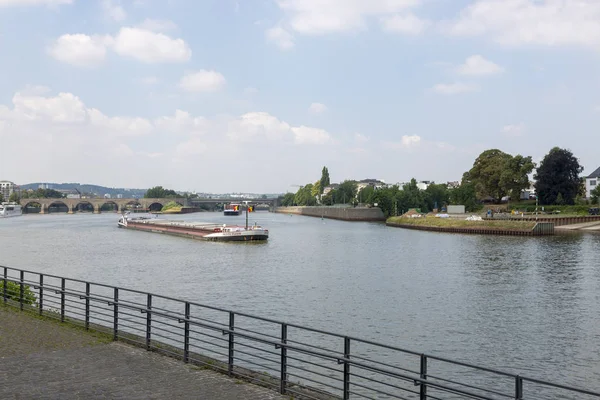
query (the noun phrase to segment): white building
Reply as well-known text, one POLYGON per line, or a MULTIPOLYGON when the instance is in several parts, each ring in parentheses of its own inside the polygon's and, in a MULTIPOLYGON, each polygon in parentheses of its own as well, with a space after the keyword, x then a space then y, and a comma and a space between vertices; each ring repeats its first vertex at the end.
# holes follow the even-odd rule
POLYGON ((357 184, 357 191, 359 191, 367 187, 371 186, 375 189, 380 189, 386 187, 387 185, 384 181, 376 179, 363 179, 365 180, 358 181, 357 184))
POLYGON ((9 181, 0 181, 0 193, 6 202, 9 198, 11 194, 15 191, 16 187, 16 186, 13 182, 9 181))
POLYGON ((589 199, 591 196, 591 191, 592 191, 597 188, 597 187, 600 183, 600 167, 597 169, 591 174, 586 178, 586 197, 589 199))
POLYGON ((102 196, 106 199, 111 199, 111 194, 107 193, 102 196))

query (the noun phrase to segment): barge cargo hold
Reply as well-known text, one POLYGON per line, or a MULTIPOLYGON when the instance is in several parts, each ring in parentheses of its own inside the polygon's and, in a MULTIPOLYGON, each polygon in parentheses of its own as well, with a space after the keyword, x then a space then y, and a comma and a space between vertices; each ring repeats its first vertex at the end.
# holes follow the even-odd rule
POLYGON ((118 227, 121 228, 145 231, 187 237, 211 241, 264 241, 268 239, 269 233, 267 229, 257 225, 246 227, 242 226, 200 222, 174 221, 143 217, 131 217, 124 215, 118 220, 118 227))

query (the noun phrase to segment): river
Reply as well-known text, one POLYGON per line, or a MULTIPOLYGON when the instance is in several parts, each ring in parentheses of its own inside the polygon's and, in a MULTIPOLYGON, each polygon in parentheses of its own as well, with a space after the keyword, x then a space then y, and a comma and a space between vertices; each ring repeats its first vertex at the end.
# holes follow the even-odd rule
MULTIPOLYGON (((117 214, 29 215, 0 221, 0 264, 8 266, 148 291, 328 330, 559 382, 580 385, 600 391, 600 234, 573 234, 538 238, 454 235, 389 228, 379 223, 355 223, 264 212, 250 213, 250 221, 268 227, 271 235, 267 243, 247 244, 216 243, 117 229, 117 214)), ((244 217, 225 217, 218 213, 202 213, 172 217, 176 219, 243 223, 244 217)))

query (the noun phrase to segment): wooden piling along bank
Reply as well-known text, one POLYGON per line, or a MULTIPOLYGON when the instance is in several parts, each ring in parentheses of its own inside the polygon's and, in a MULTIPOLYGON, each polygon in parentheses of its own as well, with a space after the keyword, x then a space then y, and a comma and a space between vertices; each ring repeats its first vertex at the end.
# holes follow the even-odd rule
POLYGON ((456 227, 451 227, 429 226, 405 224, 390 222, 386 222, 387 226, 409 229, 426 231, 467 234, 503 235, 512 236, 549 236, 554 235, 554 224, 546 222, 538 222, 531 230, 511 230, 505 229, 484 227, 478 228, 456 227))
POLYGON ((512 216, 509 218, 504 219, 502 218, 483 218, 487 221, 501 220, 514 221, 522 221, 544 223, 551 223, 555 226, 560 226, 593 222, 600 222, 600 216, 584 216, 562 217, 540 217, 536 218, 535 216, 520 217, 512 216))

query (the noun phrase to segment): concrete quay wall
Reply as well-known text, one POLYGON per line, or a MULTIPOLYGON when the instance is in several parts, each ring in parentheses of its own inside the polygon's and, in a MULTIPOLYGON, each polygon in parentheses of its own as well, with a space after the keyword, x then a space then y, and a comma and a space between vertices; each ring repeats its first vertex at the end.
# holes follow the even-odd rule
POLYGON ((377 207, 373 207, 369 208, 365 207, 338 207, 316 206, 298 206, 294 207, 276 207, 273 212, 301 215, 315 217, 320 217, 348 221, 385 221, 386 218, 381 209, 377 207))

